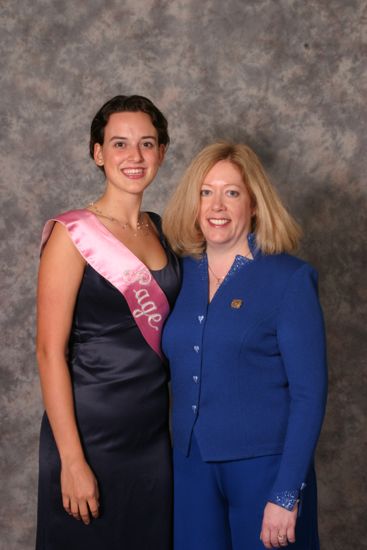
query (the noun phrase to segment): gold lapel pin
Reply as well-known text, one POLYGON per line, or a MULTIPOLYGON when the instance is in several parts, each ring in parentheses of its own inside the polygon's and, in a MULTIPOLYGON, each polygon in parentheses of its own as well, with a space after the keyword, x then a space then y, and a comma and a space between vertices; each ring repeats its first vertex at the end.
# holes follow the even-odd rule
POLYGON ((231 308, 236 309, 238 309, 242 307, 243 305, 243 300, 241 299, 233 299, 231 302, 231 308))

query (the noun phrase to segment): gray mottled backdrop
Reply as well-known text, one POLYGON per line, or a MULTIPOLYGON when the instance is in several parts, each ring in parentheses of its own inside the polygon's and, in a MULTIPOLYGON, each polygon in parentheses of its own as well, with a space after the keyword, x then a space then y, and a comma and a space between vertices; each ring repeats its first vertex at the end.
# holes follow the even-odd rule
POLYGON ((35 530, 38 432, 42 409, 34 350, 34 306, 39 237, 44 219, 64 209, 83 206, 102 190, 101 176, 88 157, 88 134, 91 117, 103 102, 117 93, 140 93, 153 99, 169 118, 172 140, 165 165, 147 197, 146 206, 161 212, 167 197, 191 158, 200 147, 217 138, 228 138, 248 143, 257 151, 284 199, 304 227, 305 237, 301 255, 312 262, 320 272, 320 289, 328 330, 330 375, 330 394, 327 417, 318 451, 320 523, 323 550, 366 548, 366 438, 366 317, 362 319, 363 248, 367 240, 363 224, 366 214, 366 139, 364 131, 366 110, 366 3, 362 0, 53 0, 4 0, 0 1, 1 160, 2 207, 1 238, 3 281, 2 289, 1 407, 1 550, 32 550, 35 530))

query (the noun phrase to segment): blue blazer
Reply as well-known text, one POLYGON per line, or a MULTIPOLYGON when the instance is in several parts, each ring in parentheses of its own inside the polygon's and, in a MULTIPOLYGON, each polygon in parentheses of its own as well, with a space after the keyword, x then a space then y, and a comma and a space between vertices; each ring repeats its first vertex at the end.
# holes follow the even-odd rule
POLYGON ((287 254, 265 255, 254 249, 253 239, 248 238, 255 259, 250 260, 238 255, 229 273, 208 305, 208 271, 206 254, 199 260, 188 257, 183 260, 183 285, 173 310, 165 326, 163 337, 163 349, 169 360, 172 380, 173 414, 173 441, 176 448, 188 455, 193 428, 204 461, 226 461, 282 453, 281 465, 269 499, 275 501, 277 495, 301 490, 312 461, 324 414, 327 388, 326 357, 323 318, 317 294, 317 273, 308 263, 287 254))

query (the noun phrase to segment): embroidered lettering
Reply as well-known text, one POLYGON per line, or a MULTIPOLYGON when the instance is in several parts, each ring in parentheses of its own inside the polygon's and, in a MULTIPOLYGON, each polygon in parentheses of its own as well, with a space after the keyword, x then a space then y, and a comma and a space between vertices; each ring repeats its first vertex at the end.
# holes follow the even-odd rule
POLYGON ((133 270, 128 270, 124 272, 122 277, 123 281, 129 284, 131 284, 137 282, 142 285, 148 285, 151 281, 151 275, 149 271, 145 268, 144 267, 133 270))
POLYGON ((138 318, 143 316, 147 316, 149 326, 158 332, 159 328, 156 324, 159 324, 162 319, 162 315, 157 312, 157 307, 155 303, 150 299, 149 293, 147 289, 141 289, 137 290, 133 290, 134 294, 141 309, 135 309, 133 312, 133 317, 138 318))
POLYGON ((140 289, 138 290, 134 290, 134 293, 137 299, 139 305, 141 305, 144 299, 150 297, 147 289, 140 289))

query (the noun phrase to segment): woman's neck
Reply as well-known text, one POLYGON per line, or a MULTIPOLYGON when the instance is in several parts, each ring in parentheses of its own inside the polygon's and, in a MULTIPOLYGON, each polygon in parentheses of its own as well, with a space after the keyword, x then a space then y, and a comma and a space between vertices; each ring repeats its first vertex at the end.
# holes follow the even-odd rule
POLYGON ((209 292, 209 301, 211 301, 216 292, 221 285, 234 262, 236 256, 239 255, 252 259, 253 257, 246 237, 246 241, 241 243, 241 245, 232 247, 227 247, 221 243, 216 246, 207 245, 206 251, 208 264, 209 292))
POLYGON ((228 247, 220 244, 212 246, 213 245, 207 245, 206 251, 209 263, 211 261, 217 263, 217 264, 222 263, 226 266, 228 263, 232 264, 236 256, 239 255, 252 259, 252 254, 246 237, 246 241, 234 247, 228 247))
POLYGON ((128 223, 130 226, 135 227, 141 216, 140 210, 142 201, 142 195, 123 193, 113 193, 107 189, 103 195, 93 202, 103 214, 120 221, 124 223, 128 223))

